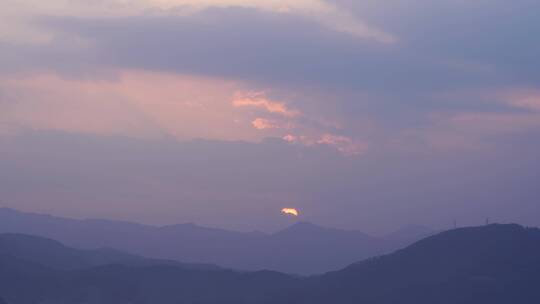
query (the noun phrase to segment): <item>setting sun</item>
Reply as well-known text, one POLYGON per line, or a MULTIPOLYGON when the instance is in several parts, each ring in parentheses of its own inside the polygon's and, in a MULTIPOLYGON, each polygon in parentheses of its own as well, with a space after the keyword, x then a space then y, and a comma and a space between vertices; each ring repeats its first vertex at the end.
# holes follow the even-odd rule
POLYGON ((282 213, 286 215, 299 216, 299 213, 297 209, 293 208, 283 208, 281 211, 282 213))

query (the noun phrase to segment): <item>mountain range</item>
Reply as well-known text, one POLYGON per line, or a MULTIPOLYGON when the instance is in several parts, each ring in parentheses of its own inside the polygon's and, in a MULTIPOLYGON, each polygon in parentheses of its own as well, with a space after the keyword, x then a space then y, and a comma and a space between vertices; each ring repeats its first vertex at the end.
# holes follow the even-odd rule
POLYGON ((305 275, 322 273, 342 268, 357 261, 396 250, 434 233, 431 229, 420 226, 410 226, 384 237, 373 237, 361 232, 327 228, 304 222, 299 222, 277 233, 269 234, 258 232, 245 233, 198 226, 194 224, 183 224, 157 227, 127 222, 104 220, 77 220, 41 214, 27 213, 5 208, 0 208, 0 233, 20 233, 45 237, 57 240, 69 246, 86 249, 112 248, 133 254, 159 259, 175 260, 187 263, 213 264, 228 268, 253 271, 268 270, 305 275))
POLYGON ((297 276, 268 271, 246 272, 217 268, 195 267, 163 261, 141 258, 116 252, 110 253, 100 251, 73 249, 52 240, 19 234, 0 234, 0 298, 9 304, 183 304, 348 304, 359 303, 382 304, 480 304, 484 303, 497 304, 509 303, 530 304, 540 303, 540 230, 512 224, 505 225, 493 224, 487 226, 463 228, 442 232, 426 238, 393 253, 367 259, 353 264, 341 270, 313 276, 297 276))

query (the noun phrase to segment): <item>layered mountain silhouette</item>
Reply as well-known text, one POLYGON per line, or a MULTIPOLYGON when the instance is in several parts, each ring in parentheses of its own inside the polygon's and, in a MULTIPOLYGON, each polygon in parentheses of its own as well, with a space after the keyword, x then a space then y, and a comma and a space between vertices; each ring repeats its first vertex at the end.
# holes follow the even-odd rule
POLYGON ((98 304, 149 303, 257 303, 272 294, 277 294, 298 280, 297 277, 266 271, 249 273, 222 269, 206 265, 194 265, 143 258, 115 251, 111 252, 100 250, 80 250, 67 247, 58 242, 40 237, 17 234, 0 234, 0 293, 8 304, 35 304, 50 303, 58 304, 93 303, 98 304))
POLYGON ((36 304, 40 303, 71 304, 83 303, 98 304, 156 303, 165 304, 193 303, 202 304, 248 303, 263 304, 340 304, 359 303, 382 304, 484 303, 497 304, 517 303, 524 304, 540 303, 540 230, 513 225, 494 225, 466 228, 444 232, 427 238, 394 253, 358 262, 341 270, 321 275, 306 277, 288 275, 269 271, 243 272, 221 269, 202 269, 153 261, 146 265, 134 264, 129 254, 126 262, 116 258, 112 264, 101 263, 91 267, 86 261, 91 252, 69 248, 50 240, 13 234, 0 235, 0 294, 8 304, 36 304), (42 245, 45 253, 53 248, 58 256, 71 257, 68 264, 38 256, 42 245), (12 245, 24 243, 13 251, 12 245))
POLYGON ((103 220, 75 220, 39 214, 25 213, 5 208, 0 210, 0 232, 19 233, 42 236, 60 241, 66 245, 84 249, 113 248, 133 254, 160 259, 176 260, 189 263, 197 263, 214 264, 229 268, 244 270, 269 270, 299 274, 317 274, 342 268, 359 260, 389 252, 403 247, 433 233, 430 229, 419 227, 410 227, 385 237, 372 237, 361 232, 326 228, 309 223, 301 222, 274 234, 255 233, 245 233, 202 227, 192 224, 186 224, 156 227, 126 222, 103 220))
POLYGON ((115 264, 130 266, 148 266, 161 265, 176 266, 189 269, 212 270, 220 269, 219 267, 208 264, 190 264, 169 260, 162 260, 147 258, 126 253, 114 249, 106 248, 91 250, 76 249, 68 247, 57 241, 40 237, 20 234, 0 234, 0 256, 7 257, 14 257, 20 260, 62 270, 74 270, 106 265, 115 264))

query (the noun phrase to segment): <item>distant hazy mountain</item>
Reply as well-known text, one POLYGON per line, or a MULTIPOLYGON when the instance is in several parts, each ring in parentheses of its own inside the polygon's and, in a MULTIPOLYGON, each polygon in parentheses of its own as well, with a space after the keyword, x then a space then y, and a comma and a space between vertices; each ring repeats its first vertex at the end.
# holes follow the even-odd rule
POLYGON ((184 268, 195 269, 215 270, 220 268, 216 266, 208 264, 186 264, 175 261, 152 259, 133 255, 112 249, 106 248, 91 250, 85 250, 69 248, 57 241, 40 237, 20 234, 7 234, 0 234, 0 256, 7 257, 14 257, 18 259, 48 267, 65 270, 73 270, 113 264, 132 266, 150 266, 161 265, 176 266, 184 268))
MULTIPOLYGON (((342 270, 311 277, 299 277, 266 271, 256 272, 241 272, 219 269, 212 270, 190 269, 164 263, 144 266, 108 265, 68 270, 62 265, 39 263, 24 258, 39 255, 39 246, 54 246, 59 256, 70 256, 74 252, 80 254, 79 258, 84 260, 85 252, 63 247, 38 238, 27 238, 22 241, 33 243, 18 250, 18 256, 0 253, 0 294, 8 304, 126 304, 130 303, 143 304, 234 304, 351 304, 356 303, 383 304, 506 304, 511 303, 540 304, 540 230, 523 228, 517 225, 490 225, 481 227, 456 229, 432 236, 394 253, 356 263, 342 270)), ((20 238, 11 234, 8 238, 20 238)), ((5 247, 2 252, 11 251, 5 247)), ((0 246, 9 246, 12 242, 0 246)))
POLYGON ((275 234, 253 233, 243 233, 203 227, 192 224, 186 224, 156 227, 126 222, 101 220, 78 220, 21 212, 10 209, 0 209, 0 232, 21 233, 42 236, 58 240, 70 246, 87 249, 112 248, 135 254, 154 258, 176 260, 189 263, 203 263, 214 264, 229 268, 245 270, 274 270, 288 273, 307 274, 321 273, 342 268, 356 261, 396 250, 414 242, 431 233, 428 229, 410 229, 398 232, 387 237, 379 238, 371 237, 361 232, 324 228, 308 223, 298 223, 275 234))

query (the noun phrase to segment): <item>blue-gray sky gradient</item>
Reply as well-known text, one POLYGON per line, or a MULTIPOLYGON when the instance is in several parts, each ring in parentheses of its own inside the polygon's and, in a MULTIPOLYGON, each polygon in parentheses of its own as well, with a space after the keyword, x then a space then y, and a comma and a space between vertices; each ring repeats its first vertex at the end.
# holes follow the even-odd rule
POLYGON ((287 223, 279 215, 280 208, 293 205, 303 211, 304 219, 327 225, 381 232, 412 223, 444 228, 455 218, 467 224, 478 223, 487 217, 504 222, 513 221, 531 225, 540 225, 539 157, 540 153, 540 81, 538 1, 397 1, 306 0, 290 7, 276 0, 208 1, 196 8, 191 1, 140 1, 141 6, 128 10, 111 0, 107 9, 90 9, 78 0, 60 10, 55 5, 64 0, 55 0, 32 9, 10 2, 3 6, 12 16, 9 30, 0 31, 0 193, 3 206, 82 217, 109 217, 155 223, 192 222, 245 230, 258 229, 273 230, 287 223))

